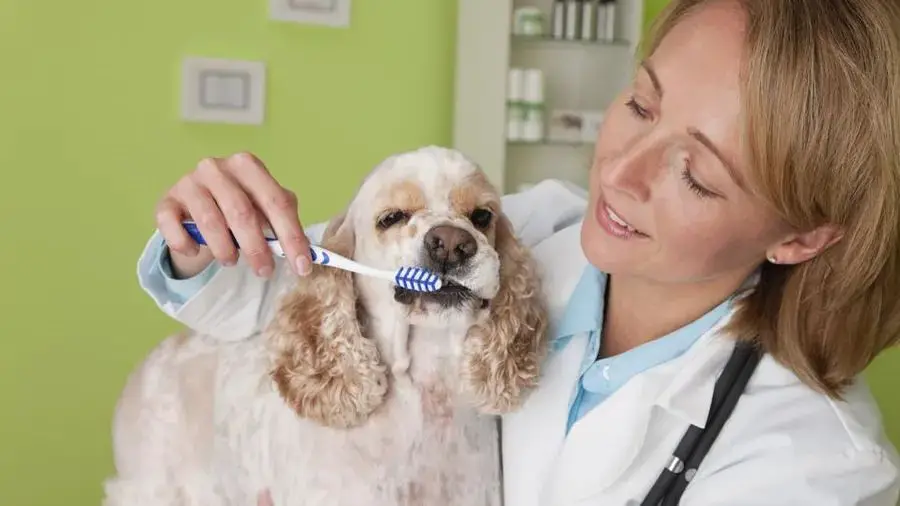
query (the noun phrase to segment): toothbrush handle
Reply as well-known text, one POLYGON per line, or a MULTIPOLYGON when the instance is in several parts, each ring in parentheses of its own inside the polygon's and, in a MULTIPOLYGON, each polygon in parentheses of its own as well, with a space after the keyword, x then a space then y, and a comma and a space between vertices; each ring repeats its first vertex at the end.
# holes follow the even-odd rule
MULTIPOLYGON (((185 230, 198 245, 206 245, 208 244, 194 221, 185 221, 181 224, 185 230)), ((286 255, 278 240, 267 235, 264 237, 267 245, 274 255, 284 258, 286 255)), ((235 236, 229 231, 234 246, 239 249, 240 247, 235 236)))
MULTIPOLYGON (((395 273, 381 270, 362 265, 350 259, 315 245, 310 245, 310 253, 313 263, 347 270, 361 274, 373 276, 389 280, 394 280, 395 273)), ((192 238, 196 242, 201 245, 207 244, 195 222, 190 221, 186 221, 182 223, 186 231, 192 238)), ((273 254, 282 257, 286 256, 278 240, 273 237, 266 236, 266 242, 273 254)), ((236 248, 239 248, 239 244, 233 234, 231 236, 236 248)))
POLYGON ((318 246, 312 245, 310 251, 313 263, 321 265, 333 267, 358 273, 390 280, 394 280, 394 273, 377 269, 360 264, 350 259, 318 246))

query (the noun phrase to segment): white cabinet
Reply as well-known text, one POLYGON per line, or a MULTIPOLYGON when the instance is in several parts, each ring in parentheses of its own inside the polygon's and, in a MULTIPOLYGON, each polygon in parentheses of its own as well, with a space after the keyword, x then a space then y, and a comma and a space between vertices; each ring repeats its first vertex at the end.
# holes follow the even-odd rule
MULTIPOLYGON (((583 186, 586 182, 593 151, 593 139, 582 140, 570 130, 568 137, 553 136, 559 123, 552 120, 553 111, 592 111, 602 113, 631 78, 636 64, 637 48, 643 24, 643 0, 616 0, 615 9, 614 40, 557 39, 553 36, 554 0, 458 0, 457 53, 453 137, 453 145, 471 157, 483 167, 495 185, 507 193, 549 177, 564 179, 583 186), (542 137, 538 140, 509 139, 507 111, 508 76, 510 68, 539 69, 543 77, 542 137), (538 8, 542 19, 542 35, 517 35, 514 28, 515 12, 522 7, 538 8)), ((568 1, 562 4, 591 5, 595 10, 599 5, 597 0, 568 1)))

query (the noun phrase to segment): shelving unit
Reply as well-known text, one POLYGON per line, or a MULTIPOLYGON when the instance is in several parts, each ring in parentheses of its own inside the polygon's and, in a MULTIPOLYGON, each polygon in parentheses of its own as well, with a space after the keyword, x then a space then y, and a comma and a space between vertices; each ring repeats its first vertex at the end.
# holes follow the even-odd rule
POLYGON ((482 166, 494 184, 506 192, 516 191, 521 187, 550 177, 568 180, 582 186, 586 184, 594 143, 549 140, 545 137, 549 129, 548 121, 553 109, 604 110, 627 83, 632 75, 643 19, 643 0, 618 0, 616 11, 616 38, 611 42, 557 39, 551 38, 553 0, 459 0, 453 143, 482 166), (507 71, 513 67, 542 69, 544 79, 544 139, 540 141, 507 141, 507 71), (514 12, 518 7, 537 7, 543 15, 543 36, 526 36, 513 34, 514 12))

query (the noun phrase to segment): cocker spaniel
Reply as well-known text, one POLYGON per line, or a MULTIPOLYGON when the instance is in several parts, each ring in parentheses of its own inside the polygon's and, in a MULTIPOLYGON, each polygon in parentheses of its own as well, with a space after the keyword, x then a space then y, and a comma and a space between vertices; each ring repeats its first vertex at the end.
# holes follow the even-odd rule
POLYGON ((535 268, 527 251, 521 246, 501 208, 500 197, 477 166, 455 150, 429 147, 387 158, 366 178, 345 213, 328 225, 321 246, 370 266, 392 270, 405 265, 425 266, 447 281, 439 292, 426 294, 408 291, 383 280, 316 265, 308 278, 289 277, 264 333, 237 343, 218 342, 213 336, 183 335, 165 341, 132 377, 118 405, 115 435, 118 475, 106 483, 106 506, 192 505, 357 506, 493 506, 501 504, 498 421, 495 415, 516 409, 539 379, 539 366, 545 352, 547 319, 535 268))

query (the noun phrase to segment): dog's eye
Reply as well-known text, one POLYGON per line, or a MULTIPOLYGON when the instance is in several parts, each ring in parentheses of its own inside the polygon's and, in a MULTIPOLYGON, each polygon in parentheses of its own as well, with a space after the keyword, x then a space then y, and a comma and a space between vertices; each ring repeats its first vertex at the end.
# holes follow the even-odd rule
POLYGON ((383 230, 387 229, 399 223, 407 221, 409 218, 409 214, 404 211, 398 210, 391 210, 382 215, 378 219, 376 225, 378 229, 383 230))
POLYGON ((487 209, 480 208, 473 211, 470 215, 470 220, 475 227, 480 229, 484 229, 488 227, 491 223, 493 217, 493 213, 487 209))

